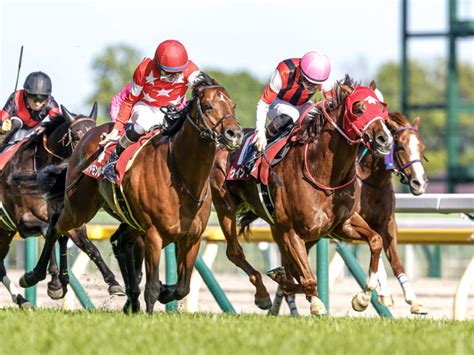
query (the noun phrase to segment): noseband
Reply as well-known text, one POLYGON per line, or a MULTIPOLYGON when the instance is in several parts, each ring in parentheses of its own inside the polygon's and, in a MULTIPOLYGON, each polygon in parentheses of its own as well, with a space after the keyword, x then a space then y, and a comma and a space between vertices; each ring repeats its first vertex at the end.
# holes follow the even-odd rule
MULTIPOLYGON (((197 129, 200 134, 200 137, 204 139, 215 143, 216 144, 220 143, 225 144, 226 140, 222 132, 219 135, 216 131, 218 126, 223 124, 225 120, 231 118, 235 118, 235 116, 231 114, 225 115, 218 120, 212 128, 207 124, 205 117, 208 115, 202 111, 201 102, 199 95, 196 98, 197 102, 198 114, 197 121, 202 123, 204 126, 204 128, 199 127, 199 126, 188 113, 185 118, 197 129)), ((211 86, 206 86, 201 89, 202 90, 213 88, 224 88, 219 85, 209 85, 211 86)))
POLYGON ((423 163, 421 159, 417 159, 411 160, 404 164, 401 163, 400 157, 395 153, 399 150, 397 148, 398 146, 396 138, 399 133, 409 130, 418 132, 417 128, 410 126, 406 126, 398 128, 393 134, 394 139, 394 143, 389 154, 384 158, 385 160, 386 169, 393 172, 395 175, 400 177, 400 182, 404 184, 408 184, 409 180, 407 176, 404 172, 405 169, 417 162, 423 163))

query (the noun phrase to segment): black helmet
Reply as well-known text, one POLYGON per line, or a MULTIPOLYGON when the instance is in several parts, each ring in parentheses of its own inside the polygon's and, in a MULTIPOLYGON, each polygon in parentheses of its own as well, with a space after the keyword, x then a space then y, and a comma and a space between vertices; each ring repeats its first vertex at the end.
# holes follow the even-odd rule
POLYGON ((50 77, 46 74, 40 71, 36 72, 33 72, 28 75, 25 81, 24 85, 24 89, 28 94, 35 95, 50 95, 52 91, 52 83, 50 77))

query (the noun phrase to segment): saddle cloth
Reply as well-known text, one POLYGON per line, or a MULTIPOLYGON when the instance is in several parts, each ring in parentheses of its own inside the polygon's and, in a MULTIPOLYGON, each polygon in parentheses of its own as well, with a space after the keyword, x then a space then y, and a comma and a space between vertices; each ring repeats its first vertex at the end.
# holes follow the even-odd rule
MULTIPOLYGON (((153 138, 160 133, 160 129, 158 129, 151 131, 144 135, 135 143, 126 148, 120 156, 116 164, 115 168, 117 172, 117 185, 121 185, 125 174, 132 165, 134 160, 141 149, 145 145, 153 138)), ((88 167, 83 170, 84 174, 93 178, 100 180, 104 179, 102 171, 110 156, 118 143, 118 140, 107 143, 102 152, 88 167)))
POLYGON ((30 138, 24 138, 23 140, 15 144, 5 148, 5 150, 1 153, 0 154, 0 172, 4 168, 6 164, 10 161, 13 156, 29 139, 30 138))

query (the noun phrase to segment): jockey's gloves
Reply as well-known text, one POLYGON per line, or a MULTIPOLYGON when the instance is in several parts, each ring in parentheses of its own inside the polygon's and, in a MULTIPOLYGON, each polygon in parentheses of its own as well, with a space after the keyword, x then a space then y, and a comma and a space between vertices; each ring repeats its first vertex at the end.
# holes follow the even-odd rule
POLYGON ((267 140, 265 132, 265 130, 256 129, 256 138, 255 145, 257 149, 257 150, 261 152, 265 150, 267 144, 267 140))

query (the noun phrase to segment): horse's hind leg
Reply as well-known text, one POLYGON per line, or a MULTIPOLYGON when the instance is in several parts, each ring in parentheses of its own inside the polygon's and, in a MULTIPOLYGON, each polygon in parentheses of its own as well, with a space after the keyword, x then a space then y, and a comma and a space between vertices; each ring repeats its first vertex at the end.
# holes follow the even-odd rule
POLYGON ((10 244, 15 232, 0 230, 0 279, 7 289, 11 296, 13 302, 22 308, 32 308, 32 305, 23 297, 18 289, 12 281, 8 278, 6 270, 4 263, 4 260, 8 253, 10 244))
POLYGON ((394 274, 397 278, 403 290, 405 301, 411 306, 410 310, 412 314, 426 315, 428 312, 418 300, 411 286, 405 273, 404 266, 397 249, 397 228, 394 216, 392 216, 389 222, 386 230, 384 230, 381 234, 383 242, 383 248, 390 263, 394 274))
POLYGON ((97 248, 88 237, 85 225, 82 226, 69 231, 68 235, 76 245, 79 249, 86 253, 89 257, 96 265, 101 273, 105 281, 109 286, 108 290, 110 295, 126 295, 122 288, 117 281, 115 275, 109 268, 104 261, 98 249, 97 248))
POLYGON ((378 286, 377 274, 380 255, 382 248, 382 238, 378 233, 371 229, 364 219, 359 214, 355 213, 350 220, 345 221, 342 225, 334 230, 334 234, 345 239, 360 240, 366 240, 369 246, 371 254, 371 258, 368 276, 364 290, 353 297, 352 304, 353 309, 359 312, 364 311, 370 303, 372 291, 378 286))
POLYGON ((146 277, 145 294, 144 292, 147 313, 152 314, 153 312, 154 305, 158 299, 160 294, 161 283, 159 279, 159 267, 161 252, 163 245, 162 239, 155 227, 151 226, 147 231, 145 237, 145 255, 146 277))
MULTIPOLYGON (((126 313, 131 309, 132 313, 139 312, 140 308, 139 297, 140 293, 139 280, 136 273, 135 266, 136 264, 133 249, 136 240, 142 240, 139 232, 133 229, 123 222, 111 237, 111 242, 114 254, 118 262, 126 288, 127 300, 123 308, 126 313)), ((139 259, 140 267, 143 259, 139 259)))
POLYGON ((64 294, 61 282, 59 277, 60 273, 56 258, 56 251, 54 247, 50 259, 48 268, 48 272, 51 276, 51 281, 47 285, 47 293, 50 298, 55 300, 63 298, 65 294, 64 294))

